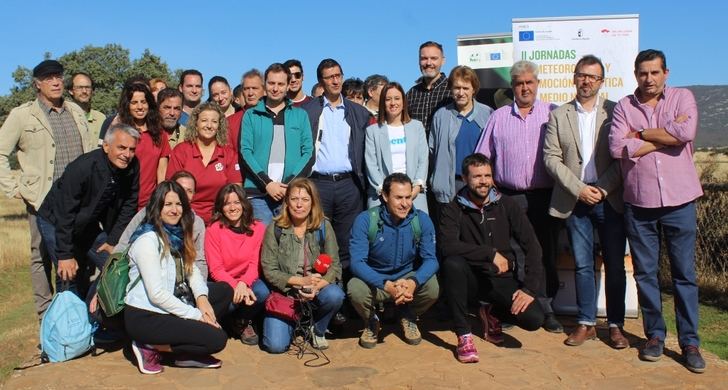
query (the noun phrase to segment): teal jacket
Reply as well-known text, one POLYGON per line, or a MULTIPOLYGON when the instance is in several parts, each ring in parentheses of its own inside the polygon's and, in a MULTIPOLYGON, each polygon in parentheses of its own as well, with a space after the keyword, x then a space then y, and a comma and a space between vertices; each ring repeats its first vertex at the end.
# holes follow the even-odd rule
MULTIPOLYGON (((242 133, 240 137, 240 148, 245 176, 244 187, 249 194, 266 194, 265 186, 272 181, 267 172, 273 138, 273 118, 266 109, 264 97, 256 105, 245 112, 242 122, 242 133)), ((312 134, 307 113, 302 109, 293 106, 291 101, 287 99, 286 106, 283 111, 285 144, 284 169, 282 182, 287 183, 297 177, 307 177, 313 164, 313 149, 312 134)))

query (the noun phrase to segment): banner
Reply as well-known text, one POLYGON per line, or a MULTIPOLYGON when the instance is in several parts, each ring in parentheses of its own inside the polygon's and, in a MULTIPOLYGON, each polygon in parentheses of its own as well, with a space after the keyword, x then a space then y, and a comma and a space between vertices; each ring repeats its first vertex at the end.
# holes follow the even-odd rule
POLYGON ((492 107, 499 106, 494 96, 498 90, 510 90, 510 79, 509 72, 513 62, 512 33, 490 34, 462 36, 457 37, 457 65, 465 65, 475 70, 480 82, 480 89, 476 96, 476 100, 492 107))
POLYGON ((513 19, 512 24, 513 54, 514 61, 525 60, 531 61, 539 65, 539 99, 561 105, 575 98, 575 87, 573 81, 574 66, 583 55, 592 54, 600 58, 605 66, 605 79, 600 91, 601 98, 616 101, 629 94, 635 93, 636 85, 633 69, 634 60, 639 50, 639 14, 623 15, 568 17, 513 19))

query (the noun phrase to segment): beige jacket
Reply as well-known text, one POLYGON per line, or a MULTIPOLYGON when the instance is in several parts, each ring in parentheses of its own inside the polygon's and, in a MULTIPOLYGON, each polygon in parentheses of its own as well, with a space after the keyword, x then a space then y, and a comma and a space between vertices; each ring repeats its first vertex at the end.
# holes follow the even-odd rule
MULTIPOLYGON (((23 199, 37 210, 50 189, 53 181, 55 153, 55 143, 53 131, 37 99, 18 106, 12 110, 0 129, 0 188, 10 199, 19 193, 23 199), (20 177, 14 177, 11 173, 9 161, 9 156, 17 148, 18 161, 20 166, 20 177)), ((96 141, 92 139, 84 111, 76 104, 67 99, 64 102, 65 108, 71 112, 80 134, 84 153, 96 147, 96 141)))
MULTIPOLYGON (((552 216, 564 219, 571 214, 577 202, 579 194, 586 185, 580 180, 583 161, 576 103, 573 99, 550 113, 544 144, 544 160, 546 168, 555 181, 549 213, 552 216)), ((594 147, 594 155, 598 178, 596 186, 606 192, 608 202, 619 213, 623 212, 621 169, 618 162, 610 156, 608 138, 612 120, 612 115, 615 103, 608 100, 602 100, 599 106, 596 119, 596 143, 594 147)))

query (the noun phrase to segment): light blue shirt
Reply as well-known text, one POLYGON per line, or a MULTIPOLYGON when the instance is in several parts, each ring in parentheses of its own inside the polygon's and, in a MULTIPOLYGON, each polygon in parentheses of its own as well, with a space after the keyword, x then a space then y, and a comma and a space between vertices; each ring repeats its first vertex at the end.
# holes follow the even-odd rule
POLYGON ((345 108, 342 96, 339 104, 335 106, 324 96, 324 104, 317 131, 316 148, 317 146, 316 160, 312 170, 322 174, 329 174, 351 172, 352 168, 349 158, 349 144, 351 128, 345 119, 345 108))

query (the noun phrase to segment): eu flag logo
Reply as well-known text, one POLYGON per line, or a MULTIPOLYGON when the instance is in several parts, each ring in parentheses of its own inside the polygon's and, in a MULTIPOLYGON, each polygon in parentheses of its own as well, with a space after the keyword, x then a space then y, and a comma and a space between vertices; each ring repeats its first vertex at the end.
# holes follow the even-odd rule
POLYGON ((519 34, 519 41, 534 41, 534 31, 530 30, 528 31, 520 31, 519 34))

